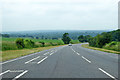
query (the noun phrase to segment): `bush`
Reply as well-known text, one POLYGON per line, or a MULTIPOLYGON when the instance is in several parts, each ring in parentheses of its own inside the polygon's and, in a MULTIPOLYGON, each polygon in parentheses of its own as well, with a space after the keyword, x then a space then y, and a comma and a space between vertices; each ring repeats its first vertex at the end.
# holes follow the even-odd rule
POLYGON ((117 42, 116 41, 113 41, 107 45, 111 46, 116 45, 117 45, 117 42))
POLYGON ((45 42, 40 41, 39 43, 43 44, 42 45, 41 47, 45 47, 45 42))
POLYGON ((111 50, 120 51, 120 42, 113 41, 113 42, 106 44, 103 48, 111 50))
POLYGON ((21 49, 25 47, 24 43, 24 39, 22 38, 17 38, 15 42, 18 49, 21 49))
POLYGON ((25 39, 24 42, 25 48, 32 48, 36 45, 35 44, 32 40, 28 39, 25 39))

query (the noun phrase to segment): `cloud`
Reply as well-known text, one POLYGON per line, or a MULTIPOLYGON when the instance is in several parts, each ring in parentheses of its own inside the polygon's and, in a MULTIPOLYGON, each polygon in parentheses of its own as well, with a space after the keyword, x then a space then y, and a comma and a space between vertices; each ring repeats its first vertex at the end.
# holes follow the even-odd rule
POLYGON ((19 30, 42 29, 112 29, 117 28, 117 15, 118 17, 117 10, 117 6, 118 0, 2 0, 3 22, 3 32, 4 30, 8 31, 15 30, 19 30), (83 27, 84 26, 86 27, 83 27), (21 28, 18 28, 19 27, 21 28))

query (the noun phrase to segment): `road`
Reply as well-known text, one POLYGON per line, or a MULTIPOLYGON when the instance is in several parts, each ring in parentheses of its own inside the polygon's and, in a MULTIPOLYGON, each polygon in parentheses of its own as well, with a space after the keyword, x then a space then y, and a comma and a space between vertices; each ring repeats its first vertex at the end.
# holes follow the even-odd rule
POLYGON ((0 73, 0 76, 4 78, 2 79, 9 78, 13 80, 27 78, 48 78, 80 78, 91 79, 89 78, 99 79, 97 78, 108 80, 106 79, 117 80, 118 76, 118 55, 94 50, 89 49, 81 47, 81 44, 75 44, 71 46, 69 46, 67 45, 43 51, 35 53, 22 57, 14 59, 1 63, 2 65, 2 73, 0 73))

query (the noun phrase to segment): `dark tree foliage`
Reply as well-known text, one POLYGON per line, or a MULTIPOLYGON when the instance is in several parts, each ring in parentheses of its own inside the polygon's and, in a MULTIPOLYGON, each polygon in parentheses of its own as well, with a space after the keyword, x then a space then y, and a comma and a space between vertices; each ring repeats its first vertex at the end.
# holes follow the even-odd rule
POLYGON ((78 40, 81 42, 85 42, 84 37, 83 35, 82 35, 78 37, 78 40))
POLYGON ((36 37, 36 39, 39 39, 39 37, 36 37))
POLYGON ((71 40, 68 33, 64 33, 62 37, 62 39, 64 43, 65 44, 69 44, 69 43, 71 40))
POLYGON ((2 34, 2 38, 3 37, 9 38, 11 36, 8 34, 2 34))
POLYGON ((89 35, 85 35, 87 36, 80 35, 78 38, 79 41, 82 42, 88 42, 91 36, 89 35))
POLYGON ((112 32, 111 31, 112 37, 112 41, 120 41, 120 29, 117 30, 112 32))
POLYGON ((112 42, 113 41, 120 41, 120 29, 117 30, 109 32, 104 32, 100 35, 98 35, 94 37, 90 38, 89 43, 90 46, 97 47, 101 48, 108 43, 112 42))
POLYGON ((17 38, 15 42, 18 49, 21 49, 25 47, 24 43, 24 39, 22 38, 17 38))
POLYGON ((89 44, 90 46, 95 47, 96 47, 96 37, 92 37, 91 39, 90 37, 89 44))

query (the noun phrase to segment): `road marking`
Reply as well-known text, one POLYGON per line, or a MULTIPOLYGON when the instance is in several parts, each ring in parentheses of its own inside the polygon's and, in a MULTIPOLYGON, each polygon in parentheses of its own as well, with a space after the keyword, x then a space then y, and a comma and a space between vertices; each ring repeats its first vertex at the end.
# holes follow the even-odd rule
POLYGON ((50 51, 53 52, 55 50, 50 51))
POLYGON ((39 58, 40 56, 37 57, 32 59, 24 63, 26 64, 30 62, 39 58))
POLYGON ((46 57, 44 58, 40 61, 36 64, 39 64, 44 61, 44 60, 48 58, 49 57, 46 57))
POLYGON ((24 75, 24 74, 28 72, 28 70, 25 71, 17 76, 13 79, 11 80, 15 80, 19 78, 24 75))
POLYGON ((76 52, 79 56, 80 54, 76 52))
MULTIPOLYGON (((22 59, 39 53, 33 53, 33 54, 30 54, 22 57, 16 58, 16 59, 14 59, 0 63, 0 64, 4 64, 9 62, 12 62, 16 60, 22 59)), ((40 53, 40 52, 39 52, 40 53)))
POLYGON ((46 55, 50 52, 48 52, 43 55, 46 55))
POLYGON ((55 53, 51 53, 50 55, 54 54, 55 53))
POLYGON ((103 69, 99 68, 98 69, 110 77, 115 80, 118 80, 116 78, 105 71, 103 69))
POLYGON ((77 52, 72 48, 71 48, 73 51, 74 52, 78 55, 81 55, 77 52))
POLYGON ((0 73, 0 76, 4 74, 9 72, 11 70, 8 70, 2 73, 0 73))
POLYGON ((11 71, 11 70, 8 72, 23 72, 25 70, 15 70, 11 71))
MULTIPOLYGON (((45 51, 52 50, 50 49, 46 50, 43 51, 39 52, 38 52, 24 56, 14 59, 3 62, 0 62, 0 64, 4 64, 15 61, 16 60, 22 59, 30 56, 38 54, 45 51)), ((65 45, 64 47, 66 47, 65 45)), ((59 46, 58 48, 60 48, 59 46)))
POLYGON ((90 63, 92 62, 83 56, 82 57, 83 59, 90 63))

